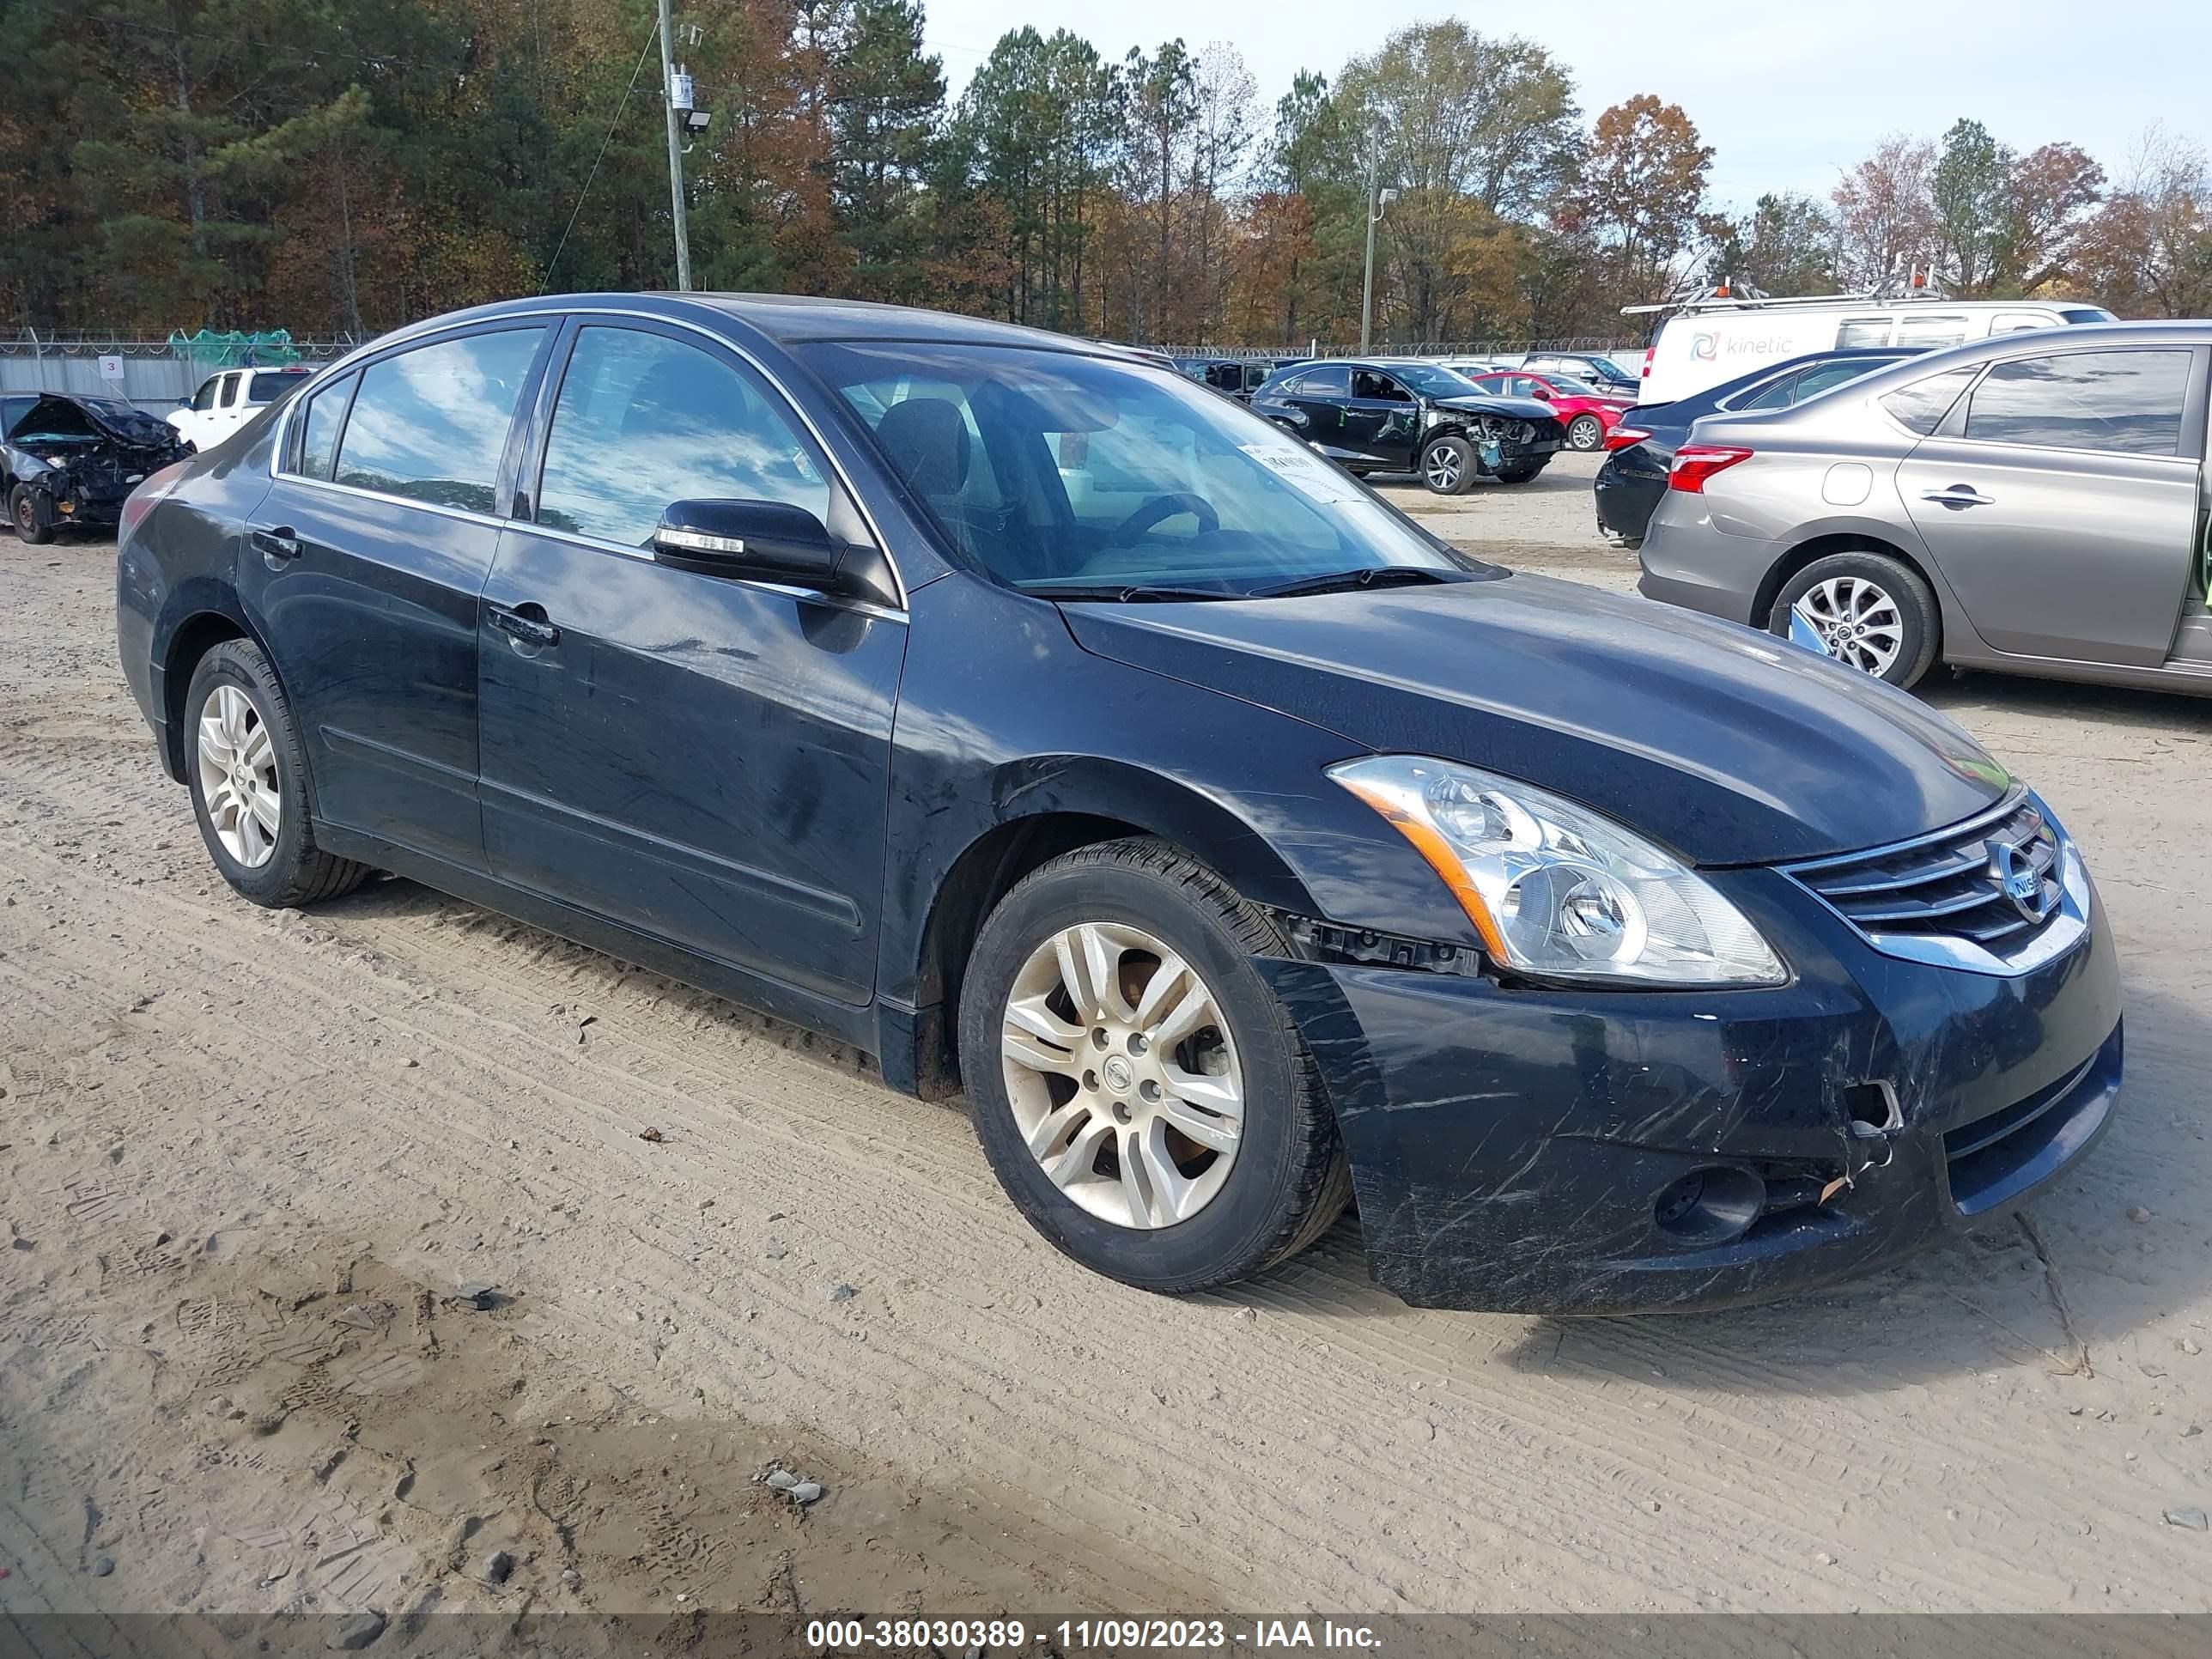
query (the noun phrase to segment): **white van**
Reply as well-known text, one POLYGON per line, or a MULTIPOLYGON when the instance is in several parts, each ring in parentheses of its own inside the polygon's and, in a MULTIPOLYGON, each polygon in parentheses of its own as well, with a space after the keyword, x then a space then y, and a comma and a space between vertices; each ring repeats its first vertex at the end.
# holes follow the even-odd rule
POLYGON ((1933 349, 2015 331, 2116 320, 2109 311, 2087 304, 2028 301, 1958 301, 1930 298, 1877 300, 1844 295, 1785 300, 1698 300, 1679 307, 1632 307, 1628 310, 1668 311, 1645 354, 1638 404, 1668 403, 1793 356, 1838 348, 1901 346, 1933 349))

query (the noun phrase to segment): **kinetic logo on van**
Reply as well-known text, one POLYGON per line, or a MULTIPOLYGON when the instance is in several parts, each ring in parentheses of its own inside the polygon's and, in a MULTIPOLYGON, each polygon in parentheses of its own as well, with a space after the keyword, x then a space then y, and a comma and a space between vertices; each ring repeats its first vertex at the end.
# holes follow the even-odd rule
POLYGON ((1691 349, 1692 359, 1699 361, 1714 361, 1717 357, 1720 337, 1711 332, 1699 332, 1693 335, 1691 349))

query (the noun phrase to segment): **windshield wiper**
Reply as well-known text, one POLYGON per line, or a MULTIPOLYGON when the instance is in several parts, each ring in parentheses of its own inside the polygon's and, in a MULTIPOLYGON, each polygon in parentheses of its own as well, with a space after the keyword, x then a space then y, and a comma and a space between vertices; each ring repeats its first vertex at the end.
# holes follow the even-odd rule
POLYGON ((1461 574, 1413 566, 1382 566, 1325 574, 1258 587, 1250 591, 1253 598, 1287 597, 1457 580, 1461 574))
POLYGON ((1118 603, 1218 601, 1238 599, 1248 596, 1235 591, 1142 584, 1084 586, 1080 585, 1023 586, 1019 591, 1028 595, 1056 601, 1089 601, 1118 603))

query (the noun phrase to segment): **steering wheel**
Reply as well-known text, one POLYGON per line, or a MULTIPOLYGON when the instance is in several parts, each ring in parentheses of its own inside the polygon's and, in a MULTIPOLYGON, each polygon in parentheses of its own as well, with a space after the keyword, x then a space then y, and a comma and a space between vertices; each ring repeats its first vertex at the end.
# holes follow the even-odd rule
POLYGON ((1150 529, 1170 518, 1187 513, 1196 518, 1201 533, 1209 533, 1220 528, 1219 514, 1211 503, 1200 496, 1185 492, 1174 492, 1150 497, 1115 526, 1108 537, 1107 546, 1121 547, 1132 545, 1150 529))

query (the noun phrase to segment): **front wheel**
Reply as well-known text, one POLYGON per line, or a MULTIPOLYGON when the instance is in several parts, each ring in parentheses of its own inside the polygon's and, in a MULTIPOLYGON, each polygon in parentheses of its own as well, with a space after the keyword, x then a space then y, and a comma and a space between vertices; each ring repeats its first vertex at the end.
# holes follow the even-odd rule
POLYGON ((1600 447, 1603 438, 1602 423, 1596 416, 1586 414, 1576 417, 1569 425, 1566 438, 1569 447, 1578 452, 1594 451, 1600 447))
POLYGON ((1847 551, 1814 560, 1784 584, 1769 615, 1769 630, 1901 688, 1911 686, 1934 665, 1940 643, 1940 612, 1932 592, 1920 574, 1898 559, 1869 551, 1847 551))
POLYGON ((1419 470, 1424 483, 1432 494, 1455 495, 1467 493, 1474 483, 1479 470, 1472 447, 1464 437, 1446 434, 1433 441, 1422 453, 1419 470))
POLYGON ((29 545, 45 545, 52 542, 55 532, 43 492, 35 491, 27 486, 18 484, 11 493, 9 510, 15 532, 21 541, 29 545))
POLYGON ((960 1052, 964 1084, 984 1153, 1012 1201, 1050 1243, 1092 1270, 1146 1290, 1178 1294, 1217 1286, 1253 1274, 1307 1248, 1341 1212, 1349 1196, 1349 1173, 1313 1059, 1252 960, 1288 951, 1275 926, 1206 868, 1158 840, 1126 840, 1079 849, 1044 866, 1018 883, 987 920, 967 967, 960 1000, 960 1052))

